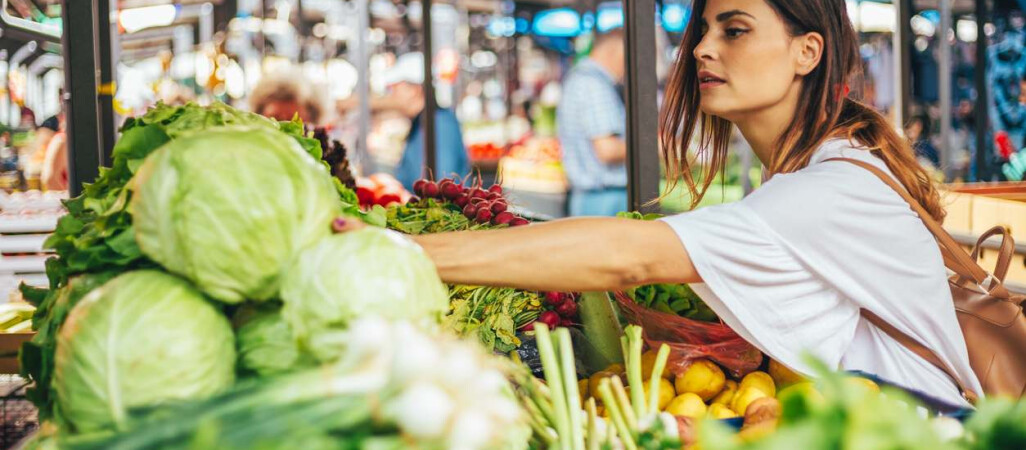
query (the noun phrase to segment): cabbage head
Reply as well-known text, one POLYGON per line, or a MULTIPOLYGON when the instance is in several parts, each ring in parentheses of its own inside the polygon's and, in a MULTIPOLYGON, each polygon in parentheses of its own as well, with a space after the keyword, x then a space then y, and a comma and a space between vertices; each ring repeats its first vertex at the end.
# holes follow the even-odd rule
POLYGON ((148 157, 132 181, 133 196, 131 205, 137 242, 143 253, 169 270, 190 280, 211 297, 229 303, 237 303, 246 299, 265 300, 277 295, 281 272, 298 251, 330 234, 330 222, 342 209, 332 176, 291 138, 280 132, 265 129, 228 127, 189 135, 167 143, 148 157))
POLYGON ((241 375, 267 376, 289 372, 314 365, 315 361, 310 355, 301 351, 291 327, 281 316, 280 305, 265 302, 260 304, 246 305, 239 309, 232 318, 237 327, 236 332, 239 371, 241 375))
POLYGON ((448 291, 439 278, 433 264, 419 246, 393 231, 369 227, 358 231, 330 236, 299 254, 296 263, 287 271, 282 284, 281 297, 284 303, 282 314, 304 346, 321 360, 332 360, 338 350, 337 332, 345 329, 351 321, 364 316, 376 316, 388 319, 400 319, 427 326, 435 326, 449 309, 448 291))
POLYGON ((186 281, 164 272, 146 270, 125 273, 89 293, 70 313, 57 338, 54 386, 56 393, 58 417, 77 433, 125 428, 128 409, 188 399, 205 398, 226 389, 234 382, 235 350, 231 325, 219 309, 186 281))

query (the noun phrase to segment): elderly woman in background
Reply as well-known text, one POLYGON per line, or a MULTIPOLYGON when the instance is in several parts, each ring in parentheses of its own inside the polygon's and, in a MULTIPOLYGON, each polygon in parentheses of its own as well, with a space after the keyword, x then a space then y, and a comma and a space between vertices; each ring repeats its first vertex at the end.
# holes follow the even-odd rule
POLYGON ((250 97, 250 106, 252 111, 273 119, 283 121, 291 120, 297 115, 307 125, 313 127, 319 126, 324 118, 324 108, 319 97, 309 81, 300 72, 291 70, 265 75, 254 89, 250 97))

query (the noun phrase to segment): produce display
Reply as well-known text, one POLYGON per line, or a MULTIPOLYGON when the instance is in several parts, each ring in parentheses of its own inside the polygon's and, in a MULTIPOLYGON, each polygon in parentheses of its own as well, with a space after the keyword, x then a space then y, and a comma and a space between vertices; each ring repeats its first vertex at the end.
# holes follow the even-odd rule
POLYGON ((9 302, 0 305, 0 333, 18 333, 31 331, 32 320, 31 320, 36 308, 30 304, 23 302, 9 302))
MULTIPOLYGON (((478 181, 419 180, 412 200, 364 206, 336 172, 345 161, 321 162, 321 140, 308 137, 299 121, 279 123, 219 105, 158 108, 127 122, 112 163, 69 207, 47 244, 59 255, 48 262, 49 289, 21 288, 24 299, 35 306, 31 321, 35 336, 20 350, 21 373, 35 384, 29 394, 45 424, 25 449, 504 449, 871 449, 941 449, 1026 448, 1026 404, 1005 399, 986 399, 964 426, 951 418, 924 417, 911 397, 863 378, 837 374, 812 360, 816 379, 810 381, 772 360, 742 372, 715 358, 671 356, 675 344, 650 340, 636 324, 623 327, 616 306, 674 313, 707 327, 724 327, 711 312, 685 285, 652 285, 631 290, 633 301, 618 293, 615 305, 607 293, 533 292, 500 287, 445 286, 425 252, 405 235, 526 226, 497 187, 483 188, 478 181), (377 225, 335 235, 331 228, 340 215, 377 225)), ((29 307, 10 307, 0 318, 27 315, 29 307)))

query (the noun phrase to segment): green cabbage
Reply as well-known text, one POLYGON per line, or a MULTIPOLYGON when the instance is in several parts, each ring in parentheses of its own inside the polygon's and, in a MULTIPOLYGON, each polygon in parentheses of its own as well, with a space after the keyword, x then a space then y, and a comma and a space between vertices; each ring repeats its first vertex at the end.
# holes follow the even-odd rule
POLYGON ((341 204, 331 176, 292 139, 281 133, 262 129, 227 127, 186 136, 168 143, 149 156, 132 181, 133 196, 131 205, 137 241, 143 253, 169 270, 190 280, 211 297, 228 303, 269 299, 278 293, 280 274, 297 252, 329 234, 331 220, 341 212, 341 204))
POLYGON ((232 319, 237 324, 236 337, 240 374, 248 375, 266 376, 289 372, 313 365, 314 361, 310 356, 300 350, 291 326, 282 318, 279 305, 271 305, 264 303, 257 305, 247 305, 239 309, 232 319))
POLYGON ((187 399, 204 398, 224 390, 234 382, 235 352, 232 330, 226 317, 184 280, 162 272, 146 270, 130 272, 121 275, 88 294, 70 313, 58 336, 54 379, 58 416, 78 433, 112 429, 123 430, 129 409, 187 399))
POLYGON ((389 319, 405 319, 422 325, 437 324, 449 308, 448 291, 439 279, 435 267, 420 247, 395 232, 376 228, 366 228, 358 231, 331 236, 299 254, 296 264, 287 271, 282 284, 281 297, 284 303, 281 314, 292 326, 300 342, 321 360, 332 360, 343 343, 336 341, 337 331, 344 329, 356 317, 377 316, 389 319))

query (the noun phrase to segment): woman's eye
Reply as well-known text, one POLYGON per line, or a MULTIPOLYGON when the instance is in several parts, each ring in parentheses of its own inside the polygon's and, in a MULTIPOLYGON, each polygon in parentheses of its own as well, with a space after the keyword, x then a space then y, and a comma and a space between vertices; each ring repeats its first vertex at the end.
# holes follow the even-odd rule
POLYGON ((739 28, 726 28, 725 35, 729 38, 735 38, 739 37, 748 31, 747 29, 739 28))

